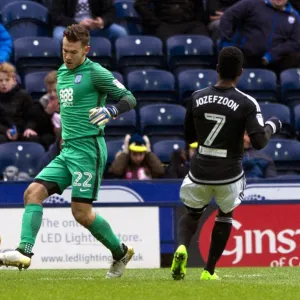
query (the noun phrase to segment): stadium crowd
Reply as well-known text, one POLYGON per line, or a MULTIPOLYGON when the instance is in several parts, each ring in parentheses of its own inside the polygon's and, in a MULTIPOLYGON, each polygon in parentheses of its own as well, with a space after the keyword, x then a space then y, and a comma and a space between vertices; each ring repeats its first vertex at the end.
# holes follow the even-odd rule
MULTIPOLYGON (((33 174, 48 164, 61 150, 59 103, 56 93, 56 71, 61 63, 61 58, 51 54, 50 48, 61 43, 63 32, 68 25, 78 23, 90 30, 93 43, 90 56, 112 71, 116 78, 130 89, 138 100, 138 105, 133 119, 125 117, 108 127, 107 134, 109 162, 104 178, 148 179, 163 178, 182 178, 188 173, 190 156, 198 149, 196 144, 186 145, 183 141, 183 123, 184 107, 192 91, 214 83, 216 53, 225 46, 232 45, 239 47, 244 54, 245 84, 241 89, 257 98, 262 104, 266 115, 273 114, 280 116, 286 112, 283 119, 284 127, 282 134, 275 138, 297 141, 300 125, 300 0, 210 0, 202 1, 163 0, 159 1, 145 0, 77 0, 27 1, 15 1, 1 2, 0 48, 0 144, 14 142, 33 142, 42 144, 45 151, 39 157, 39 165, 33 174), (181 80, 187 74, 194 74, 194 87, 182 91, 181 80), (48 38, 45 50, 33 57, 35 46, 42 45, 44 38, 48 38), (142 112, 147 107, 146 115, 167 123, 147 123, 142 112), (286 77, 290 87, 285 93, 283 81, 286 77), (169 75, 171 86, 163 86, 169 75), (119 127, 128 128, 128 132, 119 131, 119 127), (150 44, 142 39, 151 36, 150 44), (153 51, 156 42, 159 48, 158 52, 153 51), (162 144, 170 139, 168 146, 162 144), (27 45, 26 38, 31 39, 27 45), (160 80, 163 87, 159 88, 160 80), (18 52, 23 46, 23 52, 18 52), (14 17, 13 10, 18 17, 14 17)), ((243 163, 247 177, 256 178, 277 177, 278 165, 271 160, 275 152, 271 149, 265 154, 253 149, 245 132, 244 143, 245 152, 243 163)), ((281 174, 298 174, 299 166, 295 163, 295 168, 280 169, 281 174)), ((300 145, 293 143, 291 152, 300 145)))

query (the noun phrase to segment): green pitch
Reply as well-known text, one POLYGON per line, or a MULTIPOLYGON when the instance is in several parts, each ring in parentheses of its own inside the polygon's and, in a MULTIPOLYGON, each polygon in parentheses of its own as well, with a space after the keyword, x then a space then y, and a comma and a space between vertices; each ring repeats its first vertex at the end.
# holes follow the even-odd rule
POLYGON ((40 300, 49 299, 53 300, 60 299, 65 300, 74 299, 126 300, 145 299, 162 300, 175 299, 186 300, 190 299, 217 300, 236 300, 255 300, 300 299, 300 268, 232 268, 228 269, 219 269, 218 273, 222 280, 206 282, 199 281, 200 269, 188 269, 185 281, 173 281, 170 276, 169 269, 127 270, 122 279, 104 280, 106 270, 29 270, 21 272, 17 270, 0 270, 0 299, 7 300, 40 300))

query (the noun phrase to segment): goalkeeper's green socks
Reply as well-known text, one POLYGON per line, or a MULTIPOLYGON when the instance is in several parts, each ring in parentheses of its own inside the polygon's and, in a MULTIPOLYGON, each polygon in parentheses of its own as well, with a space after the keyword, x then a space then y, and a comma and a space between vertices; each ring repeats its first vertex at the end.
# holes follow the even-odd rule
POLYGON ((35 204, 28 204, 25 206, 25 210, 23 216, 22 222, 21 241, 19 245, 18 249, 22 250, 25 254, 30 254, 35 243, 36 237, 39 230, 41 226, 43 213, 43 208, 41 205, 35 204))
POLYGON ((114 259, 117 260, 121 259, 125 254, 124 255, 124 250, 122 245, 117 237, 113 232, 110 226, 105 219, 104 219, 100 216, 96 214, 96 217, 93 223, 87 228, 95 238, 111 251, 114 259))

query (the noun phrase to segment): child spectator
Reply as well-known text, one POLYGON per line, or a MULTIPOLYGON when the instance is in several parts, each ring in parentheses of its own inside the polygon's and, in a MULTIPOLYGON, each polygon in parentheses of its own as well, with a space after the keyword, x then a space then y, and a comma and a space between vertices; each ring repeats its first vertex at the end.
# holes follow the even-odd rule
POLYGON ((33 129, 36 127, 34 121, 30 116, 30 112, 33 105, 33 101, 28 93, 20 88, 16 81, 15 69, 13 65, 5 62, 0 65, 0 143, 19 140, 29 141, 33 139, 37 136, 37 132, 33 129))
POLYGON ((39 101, 36 102, 31 111, 31 115, 35 122, 38 126, 36 129, 40 137, 40 143, 48 150, 49 146, 53 143, 60 132, 61 128, 60 118, 59 111, 59 104, 56 92, 56 85, 57 81, 56 77, 57 73, 56 71, 50 71, 45 78, 45 84, 47 91, 45 95, 41 97, 39 101))
POLYGON ((124 148, 122 152, 118 154, 110 167, 108 172, 112 175, 121 179, 126 179, 133 180, 131 179, 145 180, 159 178, 164 175, 164 169, 162 163, 156 155, 152 152, 149 139, 145 136, 143 137, 137 134, 132 136, 128 135, 125 136, 124 144, 124 148))
POLYGON ((199 143, 195 142, 191 144, 190 143, 187 154, 184 149, 180 149, 173 152, 170 162, 166 170, 166 173, 165 178, 172 179, 179 178, 183 178, 188 174, 190 167, 190 159, 195 153, 198 147, 198 144, 199 143))

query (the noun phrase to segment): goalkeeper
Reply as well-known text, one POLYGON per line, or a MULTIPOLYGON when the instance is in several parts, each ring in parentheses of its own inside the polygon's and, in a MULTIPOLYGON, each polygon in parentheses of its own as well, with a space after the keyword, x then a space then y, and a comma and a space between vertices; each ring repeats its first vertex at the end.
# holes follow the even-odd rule
POLYGON ((42 202, 49 196, 55 193, 61 194, 68 186, 72 185, 72 199, 71 206, 73 215, 77 222, 89 230, 95 238, 111 251, 113 259, 110 269, 107 273, 106 278, 119 277, 123 274, 126 265, 130 260, 134 253, 132 248, 121 243, 105 219, 93 212, 91 203, 97 199, 99 186, 107 160, 107 151, 104 136, 104 126, 111 118, 117 118, 119 114, 129 111, 136 106, 136 101, 132 94, 120 83, 114 78, 110 72, 99 65, 89 60, 86 56, 89 50, 89 32, 83 27, 76 24, 70 26, 65 30, 62 47, 64 64, 59 68, 57 76, 57 93, 59 98, 62 127, 63 148, 60 154, 38 174, 34 181, 27 189, 24 194, 25 210, 22 221, 21 240, 17 250, 0 253, 0 265, 16 266, 20 269, 29 267, 31 262, 32 250, 42 222, 43 209, 42 202), (113 106, 106 106, 106 99, 108 93, 119 101, 113 106))

